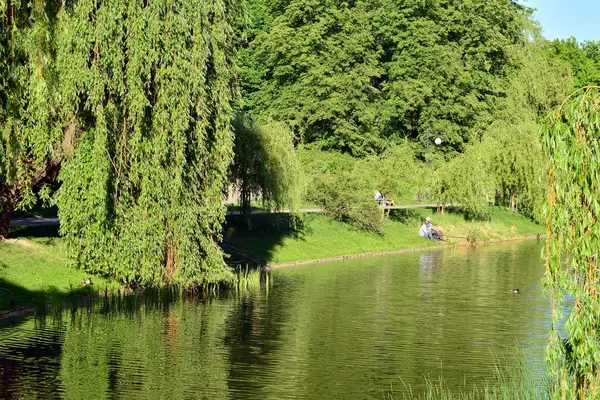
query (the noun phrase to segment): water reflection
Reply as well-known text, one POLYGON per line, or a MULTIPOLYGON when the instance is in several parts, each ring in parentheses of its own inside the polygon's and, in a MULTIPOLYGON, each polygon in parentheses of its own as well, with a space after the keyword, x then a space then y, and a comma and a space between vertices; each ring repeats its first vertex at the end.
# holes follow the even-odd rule
POLYGON ((469 249, 457 249, 295 268, 275 272, 275 285, 268 291, 207 301, 191 300, 156 303, 139 298, 125 307, 107 304, 91 305, 41 319, 29 317, 3 322, 0 328, 0 398, 102 398, 109 397, 238 399, 327 398, 378 398, 393 385, 397 393, 404 390, 398 376, 416 392, 423 389, 426 374, 434 380, 441 376, 458 390, 489 378, 497 361, 511 363, 516 356, 515 345, 521 346, 521 357, 540 373, 550 318, 548 302, 543 298, 539 283, 544 269, 539 260, 540 245, 536 242, 469 249), (520 287, 521 295, 511 295, 510 288, 520 287))

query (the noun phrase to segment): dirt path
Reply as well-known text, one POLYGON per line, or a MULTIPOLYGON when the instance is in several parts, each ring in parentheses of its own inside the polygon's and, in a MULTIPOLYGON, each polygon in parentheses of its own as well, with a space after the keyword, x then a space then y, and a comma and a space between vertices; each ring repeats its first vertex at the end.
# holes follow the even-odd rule
POLYGON ((56 217, 45 217, 43 218, 22 218, 12 219, 10 223, 10 227, 25 227, 46 226, 59 226, 59 219, 56 217))

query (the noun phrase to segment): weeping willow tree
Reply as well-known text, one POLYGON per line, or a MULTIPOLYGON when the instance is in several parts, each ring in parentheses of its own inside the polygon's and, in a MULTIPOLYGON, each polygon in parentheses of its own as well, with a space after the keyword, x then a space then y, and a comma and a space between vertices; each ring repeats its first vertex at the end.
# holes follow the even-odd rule
POLYGON ((287 207, 293 211, 298 208, 303 189, 303 182, 300 165, 293 142, 293 135, 291 131, 284 123, 274 122, 266 122, 262 123, 251 120, 248 116, 239 115, 235 121, 235 160, 232 166, 230 179, 240 192, 240 201, 245 222, 250 224, 251 206, 251 200, 256 199, 261 200, 264 206, 270 209, 280 210, 287 207))
POLYGON ((236 0, 105 0, 75 0, 66 2, 58 12, 56 64, 65 88, 61 95, 78 125, 73 139, 75 151, 66 159, 60 174, 61 188, 58 194, 61 229, 77 264, 88 271, 113 277, 128 285, 178 284, 188 287, 220 282, 230 277, 218 245, 224 213, 223 191, 232 157, 233 135, 231 127, 232 103, 236 96, 235 75, 233 63, 233 24, 241 7, 236 0))
POLYGON ((547 355, 555 378, 555 398, 599 399, 600 395, 600 270, 598 264, 600 253, 600 202, 598 195, 600 188, 600 88, 588 87, 577 93, 548 118, 543 130, 543 145, 548 161, 547 239, 546 250, 546 271, 545 282, 551 293, 553 316, 553 327, 547 355), (566 295, 574 298, 574 305, 563 325, 568 337, 561 341, 559 334, 560 322, 564 320, 562 302, 566 295))
POLYGON ((62 151, 62 126, 54 94, 59 83, 53 62, 55 51, 53 44, 56 9, 55 3, 38 0, 30 2, 20 1, 0 0, 0 240, 6 238, 11 217, 15 208, 26 208, 35 203, 37 194, 49 195, 47 183, 54 181, 59 168, 62 151))

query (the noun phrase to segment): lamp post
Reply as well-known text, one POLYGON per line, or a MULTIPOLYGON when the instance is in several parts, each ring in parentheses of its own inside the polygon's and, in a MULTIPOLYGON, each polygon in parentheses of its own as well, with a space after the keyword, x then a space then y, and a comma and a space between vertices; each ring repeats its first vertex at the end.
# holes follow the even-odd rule
MULTIPOLYGON (((429 146, 430 130, 427 130, 426 137, 426 163, 429 164, 429 146)), ((436 145, 440 145, 442 142, 442 138, 439 134, 434 140, 434 142, 436 145)))
POLYGON ((426 137, 426 163, 429 164, 429 140, 430 132, 431 131, 427 130, 426 137))

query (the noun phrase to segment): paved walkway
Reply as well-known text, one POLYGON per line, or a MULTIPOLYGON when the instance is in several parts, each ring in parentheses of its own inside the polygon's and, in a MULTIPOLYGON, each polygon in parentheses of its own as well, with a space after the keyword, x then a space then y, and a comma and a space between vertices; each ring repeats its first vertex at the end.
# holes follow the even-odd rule
MULTIPOLYGON (((59 219, 56 217, 46 217, 44 218, 17 218, 11 220, 10 227, 25 227, 48 226, 59 226, 59 219)), ((404 205, 381 207, 386 210, 404 210, 409 209, 432 208, 436 208, 438 204, 417 204, 415 205, 404 205)), ((253 210, 251 214, 256 215, 274 213, 281 213, 283 214, 291 212, 287 210, 272 211, 264 210, 253 210)), ((298 210, 302 213, 320 213, 324 211, 320 208, 306 208, 298 210)), ((241 215, 241 211, 228 211, 226 215, 241 215)), ((446 205, 446 208, 451 208, 453 205, 446 205)))
MULTIPOLYGON (((379 207, 386 210, 405 210, 412 209, 433 208, 437 208, 439 204, 415 204, 413 205, 403 205, 391 206, 379 207)), ((251 214, 258 214, 281 213, 289 213, 292 211, 288 209, 276 211, 260 210, 253 210, 251 214)), ((319 208, 306 208, 298 210, 302 213, 319 213, 323 212, 323 209, 319 208)), ((241 215, 241 211, 228 211, 226 215, 241 215)), ((454 206, 448 203, 445 208, 451 208, 454 206)))
POLYGON ((10 227, 25 227, 46 226, 59 226, 59 219, 56 217, 47 217, 45 218, 22 218, 12 219, 10 223, 10 227))

